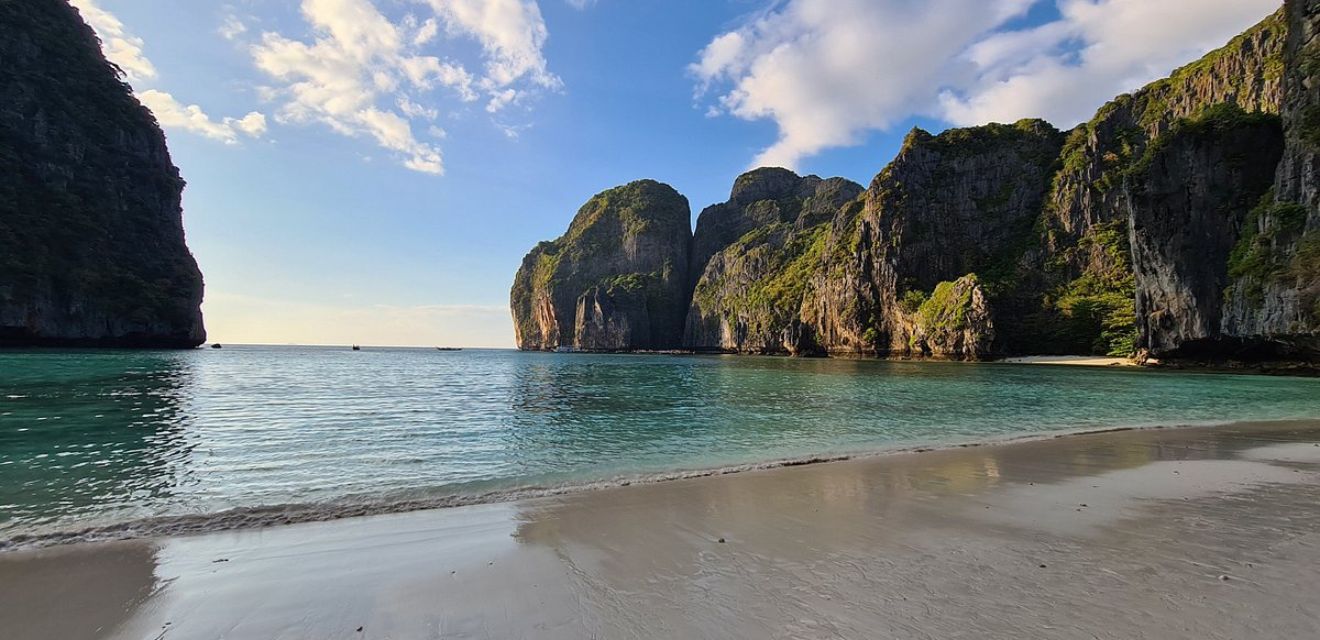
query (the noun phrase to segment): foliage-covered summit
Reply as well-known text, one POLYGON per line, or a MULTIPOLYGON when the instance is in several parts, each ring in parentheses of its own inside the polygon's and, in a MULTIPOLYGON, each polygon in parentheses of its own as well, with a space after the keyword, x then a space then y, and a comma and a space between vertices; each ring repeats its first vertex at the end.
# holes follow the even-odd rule
POLYGON ((668 186, 648 179, 605 191, 591 198, 578 212, 565 234, 556 241, 540 243, 524 260, 511 292, 511 304, 519 348, 535 350, 575 349, 605 351, 676 348, 681 338, 687 301, 688 262, 691 239, 690 210, 686 199, 668 186))

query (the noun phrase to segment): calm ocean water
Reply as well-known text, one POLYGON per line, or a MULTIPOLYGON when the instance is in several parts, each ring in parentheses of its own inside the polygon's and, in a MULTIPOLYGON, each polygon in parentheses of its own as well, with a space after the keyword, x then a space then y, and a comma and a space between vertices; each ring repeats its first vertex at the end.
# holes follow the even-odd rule
POLYGON ((510 352, 279 347, 231 347, 181 352, 0 351, 0 541, 108 525, 145 533, 279 521, 294 512, 302 519, 488 499, 531 487, 578 485, 787 459, 1085 428, 1320 417, 1320 380, 1038 366, 728 357, 554 355, 510 352))

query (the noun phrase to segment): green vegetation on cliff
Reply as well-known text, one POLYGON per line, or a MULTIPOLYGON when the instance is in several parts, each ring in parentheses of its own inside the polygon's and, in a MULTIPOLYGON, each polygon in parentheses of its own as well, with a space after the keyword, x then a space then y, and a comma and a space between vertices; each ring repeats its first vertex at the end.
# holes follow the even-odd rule
MULTIPOLYGON (((915 315, 918 326, 924 333, 944 332, 960 330, 967 326, 968 315, 971 311, 974 290, 970 287, 960 287, 954 282, 940 282, 928 297, 917 292, 917 296, 903 298, 908 306, 920 298, 925 298, 916 309, 915 315)), ((975 274, 968 274, 965 278, 967 282, 974 285, 980 282, 975 274)))
POLYGON ((1309 211, 1303 206, 1294 203, 1278 202, 1274 191, 1270 190, 1251 211, 1244 222, 1241 234, 1229 257, 1228 270, 1232 284, 1242 283, 1248 301, 1258 305, 1266 285, 1289 275, 1289 256, 1278 249, 1281 241, 1290 241, 1303 231, 1309 211))
POLYGON ((519 348, 555 350, 562 347, 591 350, 676 348, 680 340, 686 309, 689 253, 691 240, 690 215, 687 201, 669 186, 650 180, 641 180, 597 194, 581 207, 563 236, 556 241, 539 243, 525 258, 509 295, 519 348))
POLYGON ((1047 293, 1042 302, 1045 317, 1034 320, 1046 331, 1041 340, 1056 352, 1121 356, 1132 355, 1136 344, 1135 291, 1135 277, 1132 270, 1125 220, 1098 226, 1082 238, 1075 250, 1098 253, 1104 257, 1092 263, 1108 268, 1093 268, 1047 293))
MULTIPOLYGON (((1055 135, 1056 131, 1048 122, 1038 119, 1024 119, 1012 124, 992 123, 978 126, 947 129, 936 136, 920 129, 913 129, 904 140, 904 149, 919 146, 957 157, 976 156, 998 151, 1015 144, 1055 135)), ((1055 155, 1050 149, 1032 146, 1023 150, 1036 153, 1034 157, 1029 154, 1022 159, 1029 161, 1042 161, 1048 165, 1054 161, 1055 155)))
POLYGON ((749 232, 723 253, 734 263, 728 278, 738 280, 738 287, 728 287, 729 282, 704 281, 698 286, 693 298, 700 308, 740 317, 761 316, 765 326, 753 328, 770 330, 787 321, 797 313, 810 281, 824 254, 830 224, 822 224, 798 232, 788 223, 778 223, 749 232), (754 272, 743 272, 737 265, 744 262, 757 265, 754 272))

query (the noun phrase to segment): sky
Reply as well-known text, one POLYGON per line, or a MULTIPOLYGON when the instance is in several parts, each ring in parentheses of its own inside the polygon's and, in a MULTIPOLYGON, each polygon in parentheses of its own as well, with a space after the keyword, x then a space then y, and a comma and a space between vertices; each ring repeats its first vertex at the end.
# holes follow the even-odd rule
POLYGON ((70 0, 100 35, 104 50, 166 130, 172 156, 187 181, 183 213, 189 244, 206 277, 205 318, 211 341, 237 343, 508 347, 514 345, 507 293, 522 256, 538 242, 560 236, 579 207, 595 193, 644 177, 667 182, 688 198, 694 212, 726 199, 735 176, 757 166, 785 166, 805 175, 841 176, 866 184, 894 157, 906 132, 1041 117, 1064 129, 1089 119, 1098 106, 1214 49, 1279 7, 1280 0, 214 0, 70 0))

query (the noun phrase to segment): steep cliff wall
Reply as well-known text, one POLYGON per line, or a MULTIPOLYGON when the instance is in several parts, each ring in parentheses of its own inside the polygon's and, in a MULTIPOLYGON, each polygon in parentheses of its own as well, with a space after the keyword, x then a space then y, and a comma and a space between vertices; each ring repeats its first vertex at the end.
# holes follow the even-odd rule
POLYGON ((1148 146, 1173 128, 1179 120, 1198 117, 1205 109, 1220 104, 1233 104, 1248 112, 1278 113, 1282 96, 1283 58, 1288 26, 1282 9, 1214 52, 1131 94, 1122 95, 1100 108, 1093 119, 1070 132, 1061 156, 1061 165, 1039 224, 1040 236, 1034 260, 1024 265, 1022 281, 1041 280, 1021 291, 1022 297, 1037 299, 1021 324, 1027 331, 1010 339, 1009 350, 1048 353, 1104 353, 1123 355, 1133 352, 1137 338, 1136 319, 1132 302, 1136 294, 1127 227, 1128 219, 1122 188, 1123 175, 1142 158, 1148 146))
POLYGON ((1229 285, 1229 259, 1250 211, 1269 189, 1284 146, 1279 117, 1260 113, 1248 114, 1230 104, 1222 104, 1193 119, 1182 120, 1148 149, 1141 160, 1126 173, 1123 193, 1127 207, 1136 293, 1137 347, 1160 357, 1194 354, 1219 340, 1225 288, 1229 285))
MULTIPOLYGON (((889 241, 874 243, 883 327, 888 327, 888 344, 879 344, 891 353, 918 354, 902 302, 929 298, 942 282, 953 282, 969 274, 977 274, 989 300, 989 314, 1016 315, 1014 270, 1030 243, 1064 137, 1050 125, 1040 120, 1025 120, 1012 125, 995 125, 947 131, 935 137, 917 135, 887 170, 881 173, 868 194, 868 211, 863 224, 874 229, 873 234, 889 241)), ((1005 349, 990 337, 965 343, 987 347, 972 352, 942 354, 983 357, 1005 349)))
POLYGON ((815 176, 802 177, 783 169, 759 169, 737 178, 729 202, 708 208, 701 214, 693 242, 694 272, 698 269, 684 337, 685 349, 754 353, 804 353, 813 350, 816 344, 797 317, 809 275, 821 265, 829 222, 862 193, 862 186, 840 178, 823 180, 815 176))
POLYGON ((1282 112, 1285 146, 1272 193, 1251 213, 1229 265, 1233 284, 1227 294, 1222 331, 1245 350, 1255 349, 1260 357, 1320 358, 1320 157, 1320 0, 1290 0, 1286 6, 1288 29, 1282 112))
MULTIPOLYGON (((1009 303, 1010 277, 1030 242, 1063 137, 1044 121, 1026 120, 1018 123, 949 130, 935 137, 918 129, 909 134, 897 158, 875 178, 865 196, 865 204, 852 219, 836 217, 822 253, 828 257, 814 275, 804 304, 802 321, 816 333, 820 349, 833 353, 877 353, 921 356, 924 352, 913 315, 942 283, 951 283, 970 274, 980 274, 979 284, 988 302, 987 317, 993 315, 996 297, 1009 303)), ((973 357, 990 355, 995 339, 966 340, 967 345, 978 345, 977 352, 937 354, 973 357)))
POLYGON ((60 345, 190 347, 205 341, 201 313, 202 277, 184 242, 180 200, 184 183, 170 158, 160 127, 103 56, 94 33, 64 0, 0 1, 0 174, 0 345, 60 345))
POLYGON ((645 179, 598 194, 581 208, 564 236, 553 242, 543 242, 528 254, 517 274, 510 296, 518 347, 525 350, 553 350, 564 348, 591 351, 615 351, 677 348, 681 342, 688 298, 688 267, 692 234, 688 201, 667 185, 645 179))

